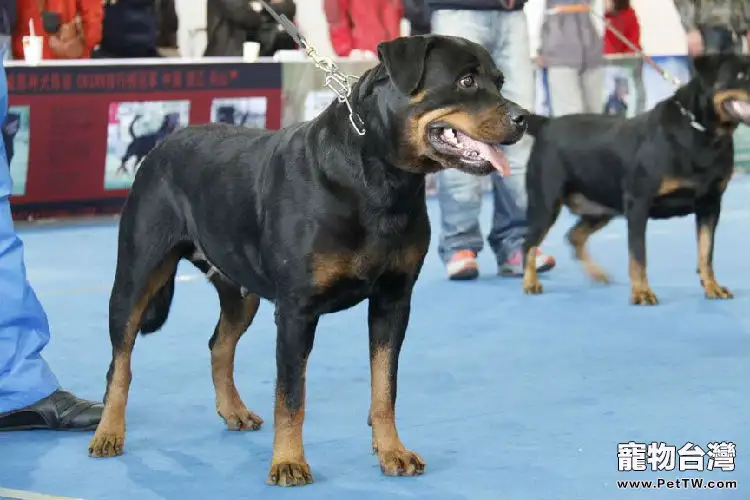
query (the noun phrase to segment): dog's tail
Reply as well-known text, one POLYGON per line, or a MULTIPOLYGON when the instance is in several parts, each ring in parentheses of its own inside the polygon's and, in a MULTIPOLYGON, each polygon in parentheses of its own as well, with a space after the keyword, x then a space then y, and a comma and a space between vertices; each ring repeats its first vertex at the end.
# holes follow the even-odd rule
POLYGON ((136 137, 134 129, 135 124, 143 117, 139 114, 134 117, 129 126, 129 133, 131 137, 131 141, 136 139, 136 137))
POLYGON ((161 329, 167 320, 174 294, 176 273, 176 268, 175 270, 164 285, 155 294, 149 302, 142 316, 140 330, 141 334, 146 334, 153 333, 161 329))
POLYGON ((534 114, 529 114, 527 117, 527 129, 526 133, 534 137, 536 137, 547 124, 550 120, 550 118, 545 116, 534 114))

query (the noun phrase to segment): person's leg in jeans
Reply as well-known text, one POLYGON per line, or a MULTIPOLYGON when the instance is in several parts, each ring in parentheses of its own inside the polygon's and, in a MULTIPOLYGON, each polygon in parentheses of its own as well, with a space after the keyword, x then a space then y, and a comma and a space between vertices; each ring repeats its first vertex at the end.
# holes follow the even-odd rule
POLYGON ((568 67, 556 66, 547 69, 548 75, 548 85, 550 97, 550 104, 553 116, 561 116, 571 114, 583 113, 586 105, 581 83, 581 78, 578 69, 568 67))
MULTIPOLYGON (((494 211, 491 230, 488 241, 496 255, 500 274, 521 276, 523 272, 522 265, 521 248, 526 231, 526 192, 525 185, 526 167, 533 142, 533 137, 526 135, 516 144, 504 148, 510 165, 511 175, 505 179, 496 174, 492 174, 494 205, 494 211)), ((530 48, 526 14, 521 10, 512 12, 502 11, 493 12, 491 18, 493 23, 494 41, 491 51, 496 63, 505 76, 505 83, 502 91, 504 96, 530 111, 535 108, 535 81, 533 64, 530 57, 530 48)), ((555 266, 554 258, 540 253, 537 259, 537 272, 544 272, 555 266)))
MULTIPOLYGON (((441 215, 441 231, 438 250, 440 257, 446 265, 447 271, 450 279, 475 279, 478 275, 476 256, 483 247, 483 239, 480 228, 479 220, 482 198, 482 178, 448 168, 438 173, 438 199, 441 215)), ((487 11, 469 11, 437 10, 432 15, 432 29, 434 34, 463 37, 487 47, 494 41, 491 22, 487 11)))

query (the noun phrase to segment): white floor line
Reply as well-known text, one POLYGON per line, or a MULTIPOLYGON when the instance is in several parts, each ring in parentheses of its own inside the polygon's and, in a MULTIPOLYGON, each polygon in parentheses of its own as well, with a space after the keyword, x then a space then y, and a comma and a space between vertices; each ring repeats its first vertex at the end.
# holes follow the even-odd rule
POLYGON ((83 500, 70 497, 66 497, 50 495, 29 491, 8 489, 0 487, 0 499, 25 500, 83 500))

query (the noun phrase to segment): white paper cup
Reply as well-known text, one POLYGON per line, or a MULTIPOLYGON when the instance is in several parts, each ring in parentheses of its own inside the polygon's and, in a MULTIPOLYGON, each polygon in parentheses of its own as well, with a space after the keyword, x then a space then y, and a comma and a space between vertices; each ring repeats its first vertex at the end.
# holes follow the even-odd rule
POLYGON ((259 56, 260 48, 260 44, 256 42, 243 42, 243 60, 246 62, 254 62, 258 60, 259 56))
POLYGON ((43 37, 39 36, 23 36, 22 40, 24 56, 26 62, 31 65, 36 65, 42 60, 43 46, 43 37))

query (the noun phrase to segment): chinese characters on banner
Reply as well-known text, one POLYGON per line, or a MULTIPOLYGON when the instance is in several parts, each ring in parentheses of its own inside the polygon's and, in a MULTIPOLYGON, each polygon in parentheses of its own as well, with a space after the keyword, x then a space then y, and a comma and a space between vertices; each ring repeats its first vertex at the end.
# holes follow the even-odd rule
POLYGON ((188 69, 181 67, 170 69, 162 67, 158 69, 110 70, 103 68, 90 67, 84 72, 79 69, 65 68, 33 68, 33 72, 16 70, 8 72, 8 84, 9 92, 16 95, 28 93, 37 94, 75 92, 136 92, 197 90, 231 88, 238 88, 233 84, 240 74, 237 70, 223 69, 188 69))
POLYGON ((618 471, 687 471, 735 471, 736 445, 731 442, 711 442, 704 447, 688 442, 681 446, 667 444, 663 442, 639 443, 631 442, 617 444, 618 471))

